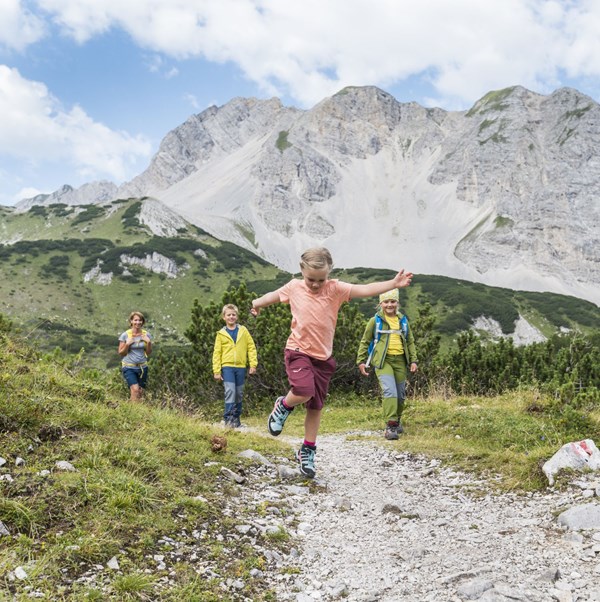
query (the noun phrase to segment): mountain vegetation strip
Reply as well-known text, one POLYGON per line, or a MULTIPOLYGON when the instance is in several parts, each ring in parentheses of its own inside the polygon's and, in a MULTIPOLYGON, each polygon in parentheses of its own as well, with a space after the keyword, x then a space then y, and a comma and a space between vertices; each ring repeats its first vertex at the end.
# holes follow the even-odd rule
MULTIPOLYGON (((225 291, 245 283, 249 290, 259 295, 286 281, 292 275, 269 264, 256 255, 229 242, 220 241, 180 218, 176 219, 156 200, 131 198, 106 203, 105 212, 90 212, 87 207, 54 203, 47 206, 36 205, 23 212, 5 212, 0 227, 3 243, 0 247, 0 300, 7 315, 47 349, 58 347, 70 352, 86 349, 86 358, 99 366, 114 365, 115 357, 110 340, 123 331, 125 318, 134 304, 145 313, 156 341, 164 347, 185 347, 190 341, 183 335, 190 325, 195 298, 203 307, 221 299, 225 291), (85 214, 86 221, 73 222, 85 214)), ((498 325, 502 336, 515 336, 516 324, 524 324, 540 338, 548 339, 560 332, 590 334, 600 322, 600 307, 583 300, 556 294, 515 291, 439 276, 417 274, 412 286, 401 294, 402 309, 413 321, 425 305, 430 304, 434 332, 441 336, 441 349, 447 349, 460 332, 475 328, 481 317, 498 325)), ((390 270, 359 268, 335 271, 332 275, 351 282, 364 282, 389 278, 390 270)), ((362 300, 357 306, 365 318, 373 314, 375 300, 362 300)), ((477 333, 484 340, 496 337, 481 327, 477 333)))

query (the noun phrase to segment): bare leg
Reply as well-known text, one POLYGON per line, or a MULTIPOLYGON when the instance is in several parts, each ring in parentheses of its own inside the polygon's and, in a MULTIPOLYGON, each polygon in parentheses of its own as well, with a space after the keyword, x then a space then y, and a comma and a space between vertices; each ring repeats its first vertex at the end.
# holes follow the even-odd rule
POLYGON ((316 442, 319 429, 320 425, 321 415, 321 409, 313 409, 307 408, 306 412, 305 421, 305 440, 311 442, 316 442))
POLYGON ((296 395, 290 390, 285 397, 285 402, 288 407, 294 407, 306 403, 311 397, 305 396, 300 396, 296 395))
MULTIPOLYGON (((307 408, 305 419, 305 440, 315 442, 319 431, 321 416, 321 410, 307 408)), ((306 403, 311 398, 306 396, 300 396, 293 394, 291 389, 285 397, 286 406, 293 407, 306 403)))

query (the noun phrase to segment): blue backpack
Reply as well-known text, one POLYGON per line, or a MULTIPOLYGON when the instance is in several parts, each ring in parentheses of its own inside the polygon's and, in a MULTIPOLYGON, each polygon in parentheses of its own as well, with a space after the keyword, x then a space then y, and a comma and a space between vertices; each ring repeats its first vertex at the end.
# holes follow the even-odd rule
POLYGON ((407 317, 403 315, 399 322, 400 330, 387 330, 383 329, 384 320, 377 313, 375 316, 375 331, 374 336, 369 345, 368 350, 368 358, 365 366, 369 367, 374 351, 376 345, 380 339, 382 334, 403 334, 405 339, 408 337, 409 327, 407 317))

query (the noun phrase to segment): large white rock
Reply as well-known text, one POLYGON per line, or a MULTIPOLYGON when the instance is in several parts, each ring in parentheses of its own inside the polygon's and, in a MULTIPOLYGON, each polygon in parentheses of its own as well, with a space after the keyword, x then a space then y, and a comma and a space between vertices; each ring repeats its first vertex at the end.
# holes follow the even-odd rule
POLYGON ((592 439, 587 439, 577 442, 571 442, 564 445, 542 466, 542 470, 548 479, 551 486, 555 483, 554 476, 562 469, 568 468, 576 470, 583 470, 585 469, 596 470, 600 469, 600 452, 592 439))
POLYGON ((600 505, 596 504, 584 504, 575 506, 560 514, 558 518, 558 523, 572 530, 600 529, 600 505))

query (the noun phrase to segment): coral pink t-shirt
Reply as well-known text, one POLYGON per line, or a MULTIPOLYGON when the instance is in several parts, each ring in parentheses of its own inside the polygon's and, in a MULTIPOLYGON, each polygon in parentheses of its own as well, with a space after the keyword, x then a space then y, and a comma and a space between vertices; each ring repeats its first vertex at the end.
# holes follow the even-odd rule
POLYGON ((286 348, 300 351, 316 359, 326 360, 332 355, 334 335, 340 306, 345 302, 350 300, 351 284, 335 280, 327 280, 318 292, 312 292, 306 285, 304 280, 293 279, 278 290, 280 301, 284 303, 289 303, 292 315, 291 333, 287 341, 286 348))

